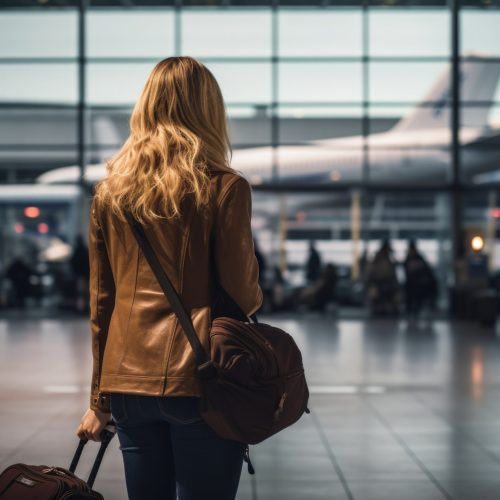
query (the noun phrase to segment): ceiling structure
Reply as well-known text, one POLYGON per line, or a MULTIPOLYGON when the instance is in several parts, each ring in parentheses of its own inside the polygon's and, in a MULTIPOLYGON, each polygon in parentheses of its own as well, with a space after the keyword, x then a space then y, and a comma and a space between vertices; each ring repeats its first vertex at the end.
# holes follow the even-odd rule
MULTIPOLYGON (((284 6, 322 6, 327 7, 358 6, 365 4, 375 7, 430 7, 445 6, 449 4, 451 0, 333 0, 83 0, 88 6, 95 7, 155 7, 179 5, 186 6, 267 6, 275 5, 284 6)), ((11 8, 39 8, 62 7, 78 7, 81 0, 3 0, 0 4, 0 9, 11 8)), ((461 0, 460 5, 467 7, 477 7, 482 8, 500 7, 500 0, 461 0)))

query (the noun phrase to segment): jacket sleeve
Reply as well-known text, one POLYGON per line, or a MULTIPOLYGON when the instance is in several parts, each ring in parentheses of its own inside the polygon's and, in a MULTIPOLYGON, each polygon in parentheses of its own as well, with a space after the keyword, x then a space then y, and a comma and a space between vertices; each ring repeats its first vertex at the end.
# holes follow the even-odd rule
POLYGON ((259 268, 254 248, 253 238, 251 230, 251 215, 252 207, 250 183, 242 177, 238 177, 223 193, 218 203, 217 218, 215 222, 215 238, 214 253, 218 282, 231 298, 242 310, 248 317, 260 308, 263 298, 262 290, 259 285, 259 268))
POLYGON ((109 397, 105 394, 101 394, 99 386, 103 355, 106 343, 109 325, 115 302, 115 285, 101 226, 99 224, 96 212, 95 201, 93 201, 90 212, 88 235, 89 265, 90 269, 89 285, 90 311, 90 321, 92 344, 93 364, 91 388, 90 408, 106 412, 110 412, 109 397))

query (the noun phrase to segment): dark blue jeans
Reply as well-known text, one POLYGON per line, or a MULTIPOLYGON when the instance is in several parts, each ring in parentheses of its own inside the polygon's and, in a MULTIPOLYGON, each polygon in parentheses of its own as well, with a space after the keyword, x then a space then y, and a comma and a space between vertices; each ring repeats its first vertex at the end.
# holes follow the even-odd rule
POLYGON ((129 500, 233 500, 236 495, 241 473, 245 445, 236 441, 220 438, 199 416, 198 403, 199 399, 195 397, 163 397, 121 394, 115 393, 110 398, 112 415, 117 425, 117 432, 124 461, 126 482, 129 500))

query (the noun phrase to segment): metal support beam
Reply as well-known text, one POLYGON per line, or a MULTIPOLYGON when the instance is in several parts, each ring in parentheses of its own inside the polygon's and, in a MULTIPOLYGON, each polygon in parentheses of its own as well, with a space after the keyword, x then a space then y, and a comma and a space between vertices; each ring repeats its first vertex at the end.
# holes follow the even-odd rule
POLYGON ((452 210, 451 214, 452 220, 452 231, 453 257, 455 262, 463 257, 464 252, 463 237, 463 229, 462 224, 463 216, 461 180, 460 129, 460 48, 459 39, 460 35, 459 18, 460 9, 459 6, 460 0, 450 0, 451 12, 451 39, 452 43, 451 72, 451 149, 452 175, 452 188, 451 192, 452 210))
POLYGON ((80 169, 80 177, 79 181, 82 185, 86 162, 85 141, 85 129, 86 125, 85 120, 85 78, 86 74, 85 61, 86 54, 85 45, 85 15, 87 0, 79 0, 78 30, 78 96, 77 119, 77 133, 78 155, 78 162, 80 169))
POLYGON ((78 163, 80 170, 80 174, 78 182, 81 194, 78 204, 79 224, 79 229, 75 233, 68 235, 71 243, 78 233, 82 235, 86 235, 88 220, 88 200, 89 196, 84 180, 85 167, 87 163, 86 146, 86 95, 86 49, 85 45, 86 35, 86 13, 88 0, 79 0, 78 25, 78 94, 77 117, 77 141, 78 163))
POLYGON ((279 90, 279 70, 278 66, 279 62, 279 25, 278 18, 279 0, 273 0, 271 6, 272 37, 271 56, 271 101, 270 105, 271 121, 271 130, 272 162, 271 167, 272 171, 271 176, 274 182, 279 182, 279 166, 280 124, 278 114, 279 90))

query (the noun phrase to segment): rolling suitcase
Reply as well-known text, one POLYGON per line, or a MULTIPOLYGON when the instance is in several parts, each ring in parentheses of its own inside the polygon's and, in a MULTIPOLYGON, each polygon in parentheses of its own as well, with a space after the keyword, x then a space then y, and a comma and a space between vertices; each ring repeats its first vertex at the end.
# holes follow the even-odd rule
POLYGON ((85 445, 87 441, 81 439, 69 468, 41 465, 28 465, 20 463, 9 466, 0 475, 0 500, 104 500, 103 496, 92 489, 98 471, 107 447, 116 432, 113 424, 108 424, 101 434, 101 445, 87 481, 78 478, 74 473, 85 445))

